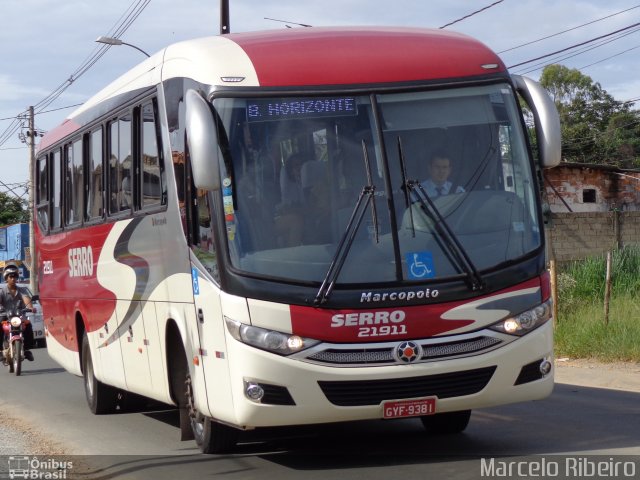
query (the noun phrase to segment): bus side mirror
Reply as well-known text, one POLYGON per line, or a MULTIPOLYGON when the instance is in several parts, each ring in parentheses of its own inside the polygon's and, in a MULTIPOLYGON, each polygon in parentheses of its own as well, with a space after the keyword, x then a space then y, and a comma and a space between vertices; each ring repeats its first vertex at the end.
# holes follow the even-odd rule
POLYGON ((532 111, 535 119, 536 134, 541 163, 541 168, 549 168, 557 166, 561 160, 561 134, 560 119, 555 104, 546 91, 539 83, 527 77, 516 75, 511 75, 518 92, 524 99, 532 111))
POLYGON ((220 189, 219 166, 219 152, 217 131, 210 105, 200 94, 193 90, 187 90, 185 98, 186 133, 194 184, 197 189, 216 190, 220 189))

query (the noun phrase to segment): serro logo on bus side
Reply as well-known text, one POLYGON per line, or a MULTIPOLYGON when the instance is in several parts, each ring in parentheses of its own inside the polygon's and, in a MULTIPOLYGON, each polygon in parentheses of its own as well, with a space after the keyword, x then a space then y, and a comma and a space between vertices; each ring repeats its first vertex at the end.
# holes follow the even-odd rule
POLYGON ((68 250, 69 277, 88 277, 93 276, 94 269, 93 252, 91 246, 81 246, 83 247, 72 248, 68 250))

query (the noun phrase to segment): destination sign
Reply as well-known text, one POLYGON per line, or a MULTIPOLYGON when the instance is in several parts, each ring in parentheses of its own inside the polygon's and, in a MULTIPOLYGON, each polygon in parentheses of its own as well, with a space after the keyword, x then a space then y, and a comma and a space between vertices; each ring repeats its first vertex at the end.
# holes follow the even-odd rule
POLYGON ((338 97, 328 98, 302 98, 280 99, 255 100, 247 102, 247 117, 249 122, 283 120, 289 119, 306 118, 333 117, 338 116, 353 116, 357 115, 357 108, 356 99, 352 97, 338 97))

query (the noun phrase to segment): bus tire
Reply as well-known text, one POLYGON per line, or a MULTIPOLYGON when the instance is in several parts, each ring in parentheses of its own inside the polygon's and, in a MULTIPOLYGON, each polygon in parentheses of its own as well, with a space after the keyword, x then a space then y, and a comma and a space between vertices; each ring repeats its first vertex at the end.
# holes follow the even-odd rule
POLYGON ((188 375, 186 381, 186 393, 191 419, 191 425, 195 441, 203 454, 219 454, 228 453, 234 450, 238 440, 239 430, 216 421, 203 415, 195 409, 193 401, 193 393, 190 375, 188 375))
POLYGON ((82 364, 83 380, 86 398, 90 411, 96 415, 112 413, 116 411, 118 390, 97 380, 94 374, 93 365, 87 334, 85 333, 83 337, 82 346, 82 364))
POLYGON ((432 415, 428 415, 420 417, 424 427, 429 433, 440 434, 455 434, 460 433, 466 429, 470 420, 471 410, 465 410, 463 411, 449 412, 432 415))

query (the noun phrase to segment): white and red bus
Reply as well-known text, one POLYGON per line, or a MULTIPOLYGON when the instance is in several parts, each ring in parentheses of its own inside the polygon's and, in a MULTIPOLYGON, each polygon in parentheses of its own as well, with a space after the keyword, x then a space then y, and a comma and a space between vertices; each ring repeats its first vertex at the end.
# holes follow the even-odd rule
POLYGON ((553 387, 552 321, 538 178, 540 171, 559 162, 559 120, 553 103, 536 82, 509 74, 500 59, 481 43, 462 35, 442 31, 386 28, 308 28, 217 36, 174 44, 155 54, 108 86, 42 139, 36 165, 37 266, 50 355, 71 373, 83 376, 88 404, 94 413, 114 412, 121 393, 131 392, 179 407, 184 435, 192 432, 204 453, 232 450, 240 431, 259 427, 416 416, 433 432, 458 432, 466 428, 472 409, 543 398, 553 387), (447 156, 451 191, 435 198, 425 186, 431 156, 447 156), (535 119, 537 152, 534 159, 518 98, 526 99, 535 119))

